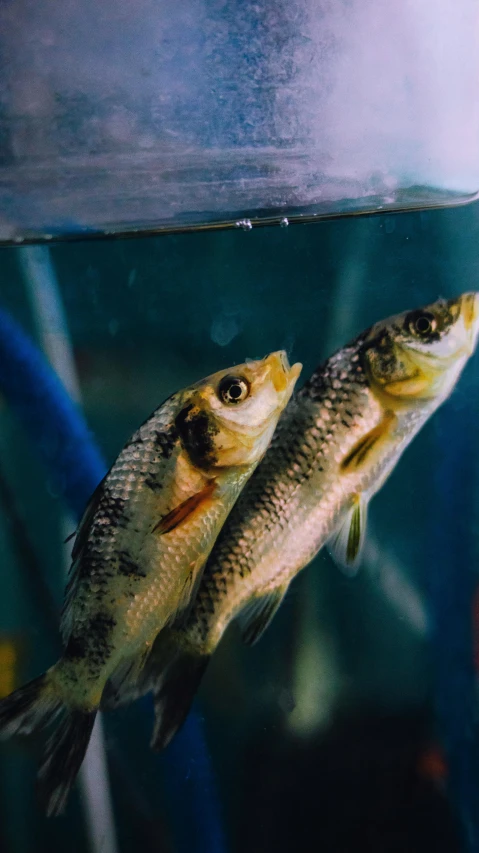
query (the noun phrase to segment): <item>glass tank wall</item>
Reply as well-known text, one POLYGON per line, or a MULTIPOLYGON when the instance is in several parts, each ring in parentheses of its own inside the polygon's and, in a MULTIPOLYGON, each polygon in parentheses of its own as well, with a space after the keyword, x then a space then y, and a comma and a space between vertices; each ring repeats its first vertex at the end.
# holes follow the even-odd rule
POLYGON ((469 200, 479 191, 479 112, 476 95, 479 66, 477 3, 473 0, 403 1, 393 7, 378 0, 278 0, 256 3, 239 0, 193 0, 176 4, 168 0, 66 0, 18 0, 0 5, 0 241, 19 242, 58 235, 197 227, 228 221, 232 227, 245 220, 278 222, 284 217, 313 217, 370 210, 437 206, 469 200))
MULTIPOLYGON (((192 718, 162 755, 149 751, 153 709, 150 696, 103 716, 89 762, 63 817, 45 819, 37 802, 34 780, 40 741, 7 742, 0 749, 0 847, 8 853, 129 851, 251 851, 255 853, 317 849, 327 853, 403 851, 474 851, 479 843, 476 710, 477 616, 474 606, 478 554, 479 460, 477 439, 479 355, 469 362, 452 396, 418 435, 371 506, 365 559, 355 578, 341 573, 324 550, 296 579, 270 628, 256 646, 247 649, 232 625, 205 675, 192 718)), ((2 318, 0 436, 0 690, 3 695, 52 664, 60 648, 58 624, 67 561, 64 540, 77 524, 64 497, 73 480, 78 504, 86 500, 87 472, 82 455, 70 446, 63 479, 53 473, 65 438, 42 421, 43 385, 35 409, 22 408, 23 362, 10 362, 4 344, 12 320, 56 366, 83 411, 100 455, 88 461, 91 480, 113 461, 129 436, 168 395, 215 371, 280 348, 304 364, 300 386, 322 360, 374 322, 400 311, 478 288, 479 206, 474 205, 449 210, 385 215, 306 225, 56 245, 46 249, 4 249, 0 256, 0 290, 2 318)))

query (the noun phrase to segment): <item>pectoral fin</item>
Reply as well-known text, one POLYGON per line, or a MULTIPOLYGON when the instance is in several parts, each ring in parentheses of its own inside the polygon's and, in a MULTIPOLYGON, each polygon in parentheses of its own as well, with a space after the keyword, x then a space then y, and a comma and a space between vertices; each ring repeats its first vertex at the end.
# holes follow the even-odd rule
POLYGON ((245 607, 239 616, 239 620, 242 630, 242 639, 246 644, 251 645, 258 641, 271 622, 281 603, 287 591, 288 583, 264 595, 253 598, 245 607))
POLYGON ((153 531, 161 535, 168 533, 183 523, 201 506, 211 498, 216 488, 216 480, 212 479, 205 486, 201 491, 189 497, 166 515, 154 526, 153 531))
POLYGON ((356 471, 364 464, 370 461, 372 455, 384 442, 389 440, 396 423, 396 415, 392 412, 386 412, 382 421, 361 439, 357 443, 342 461, 341 466, 342 472, 348 473, 352 471, 356 471))
POLYGON ((359 493, 354 497, 354 502, 339 529, 329 542, 327 546, 332 558, 347 575, 354 575, 360 564, 365 535, 367 519, 367 511, 368 501, 359 493))

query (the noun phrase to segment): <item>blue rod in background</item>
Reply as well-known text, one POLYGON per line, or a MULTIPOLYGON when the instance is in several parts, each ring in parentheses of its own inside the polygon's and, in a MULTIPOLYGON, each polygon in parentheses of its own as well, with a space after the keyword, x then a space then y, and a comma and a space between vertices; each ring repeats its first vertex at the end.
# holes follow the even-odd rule
MULTIPOLYGON (((441 415, 440 426, 436 426, 435 440, 431 455, 438 461, 431 506, 434 512, 426 535, 425 552, 430 557, 427 571, 430 608, 432 620, 435 687, 435 705, 438 733, 447 758, 449 796, 461 824, 466 853, 479 853, 479 751, 477 721, 476 677, 473 653, 473 604, 477 581, 477 573, 473 564, 473 531, 471 522, 479 480, 477 469, 479 463, 476 414, 472 402, 477 394, 476 382, 468 389, 465 375, 461 400, 469 402, 462 407, 447 405, 441 415)), ((478 361, 476 356, 474 363, 477 373, 478 361)))
POLYGON ((0 309, 0 388, 28 435, 33 446, 45 465, 58 493, 67 504, 76 518, 80 518, 90 496, 105 473, 106 465, 96 446, 92 436, 78 407, 71 399, 49 364, 35 345, 7 313, 0 309))
MULTIPOLYGON (((89 498, 106 471, 106 466, 80 410, 73 402, 52 369, 36 346, 10 316, 0 309, 0 388, 28 435, 31 442, 47 469, 57 492, 79 520, 89 498)), ((180 853, 223 853, 225 848, 214 777, 199 718, 192 712, 183 728, 162 758, 166 770, 176 850, 180 853)))

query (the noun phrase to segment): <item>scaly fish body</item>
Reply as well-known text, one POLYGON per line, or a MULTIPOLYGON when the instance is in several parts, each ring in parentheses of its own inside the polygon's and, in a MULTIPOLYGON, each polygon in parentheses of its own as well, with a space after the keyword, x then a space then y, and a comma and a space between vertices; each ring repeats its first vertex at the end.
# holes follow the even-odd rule
POLYGON ((207 567, 185 635, 203 654, 212 654, 230 621, 252 596, 260 597, 287 584, 318 552, 331 536, 359 493, 373 493, 381 474, 394 465, 408 437, 397 437, 397 443, 388 448, 381 459, 342 476, 340 465, 361 439, 384 422, 384 411, 358 374, 352 376, 353 381, 348 389, 344 368, 348 364, 341 358, 327 363, 319 381, 319 375, 313 376, 314 383, 291 404, 280 423, 272 446, 246 497, 217 543, 213 559, 207 567), (339 396, 333 385, 340 381, 345 390, 339 405, 334 405, 339 396), (215 620, 209 615, 212 601, 215 601, 215 620))
POLYGON ((62 663, 55 672, 55 679, 69 684, 79 704, 93 707, 99 704, 105 683, 122 661, 128 662, 141 648, 146 652, 161 626, 186 606, 200 570, 227 515, 252 470, 251 465, 222 469, 212 475, 211 469, 204 472, 192 465, 173 425, 178 409, 187 402, 178 394, 140 429, 121 453, 96 497, 98 503, 86 542, 76 549, 74 556, 78 564, 65 611, 63 628, 66 644, 62 663), (165 533, 155 531, 156 523, 193 496, 204 492, 210 482, 213 490, 184 523, 165 533))
POLYGON ((476 342, 479 296, 468 294, 456 300, 440 301, 424 309, 399 315, 372 327, 319 368, 283 413, 268 453, 243 492, 223 528, 205 568, 194 606, 184 626, 160 633, 147 664, 141 689, 155 688, 157 720, 154 742, 157 747, 165 746, 183 720, 203 670, 231 620, 239 616, 246 642, 255 642, 272 619, 292 579, 327 543, 338 562, 352 572, 359 561, 369 499, 377 492, 418 430, 450 393, 476 342))
POLYGON ((63 713, 65 720, 47 745, 47 755, 40 771, 49 814, 61 811, 86 749, 96 713, 104 695, 114 695, 125 679, 137 677, 157 633, 186 609, 216 537, 241 490, 268 447, 280 414, 290 397, 302 366, 289 367, 285 353, 277 352, 258 362, 248 362, 229 371, 222 371, 169 398, 132 437, 93 496, 79 526, 72 553, 72 575, 68 585, 62 621, 64 654, 50 670, 0 703, 0 729, 3 735, 26 734, 63 713))

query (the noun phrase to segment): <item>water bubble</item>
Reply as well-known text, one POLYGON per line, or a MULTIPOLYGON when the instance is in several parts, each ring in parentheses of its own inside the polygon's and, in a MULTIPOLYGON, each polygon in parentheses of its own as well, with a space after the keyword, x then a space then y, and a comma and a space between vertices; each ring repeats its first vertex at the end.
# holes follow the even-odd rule
POLYGON ((280 227, 288 227, 289 225, 289 221, 287 217, 283 217, 280 222, 280 227))
POLYGON ((213 320, 211 328, 211 339, 220 346, 227 346, 241 331, 242 325, 237 318, 238 317, 221 314, 213 320))
POLYGON ((49 495, 56 500, 62 497, 64 488, 64 484, 60 482, 57 483, 56 481, 47 479, 46 484, 46 489, 49 495))
POLYGON ((252 230, 252 225, 251 220, 247 219, 243 219, 236 222, 235 225, 236 228, 241 228, 246 231, 248 231, 252 230))

